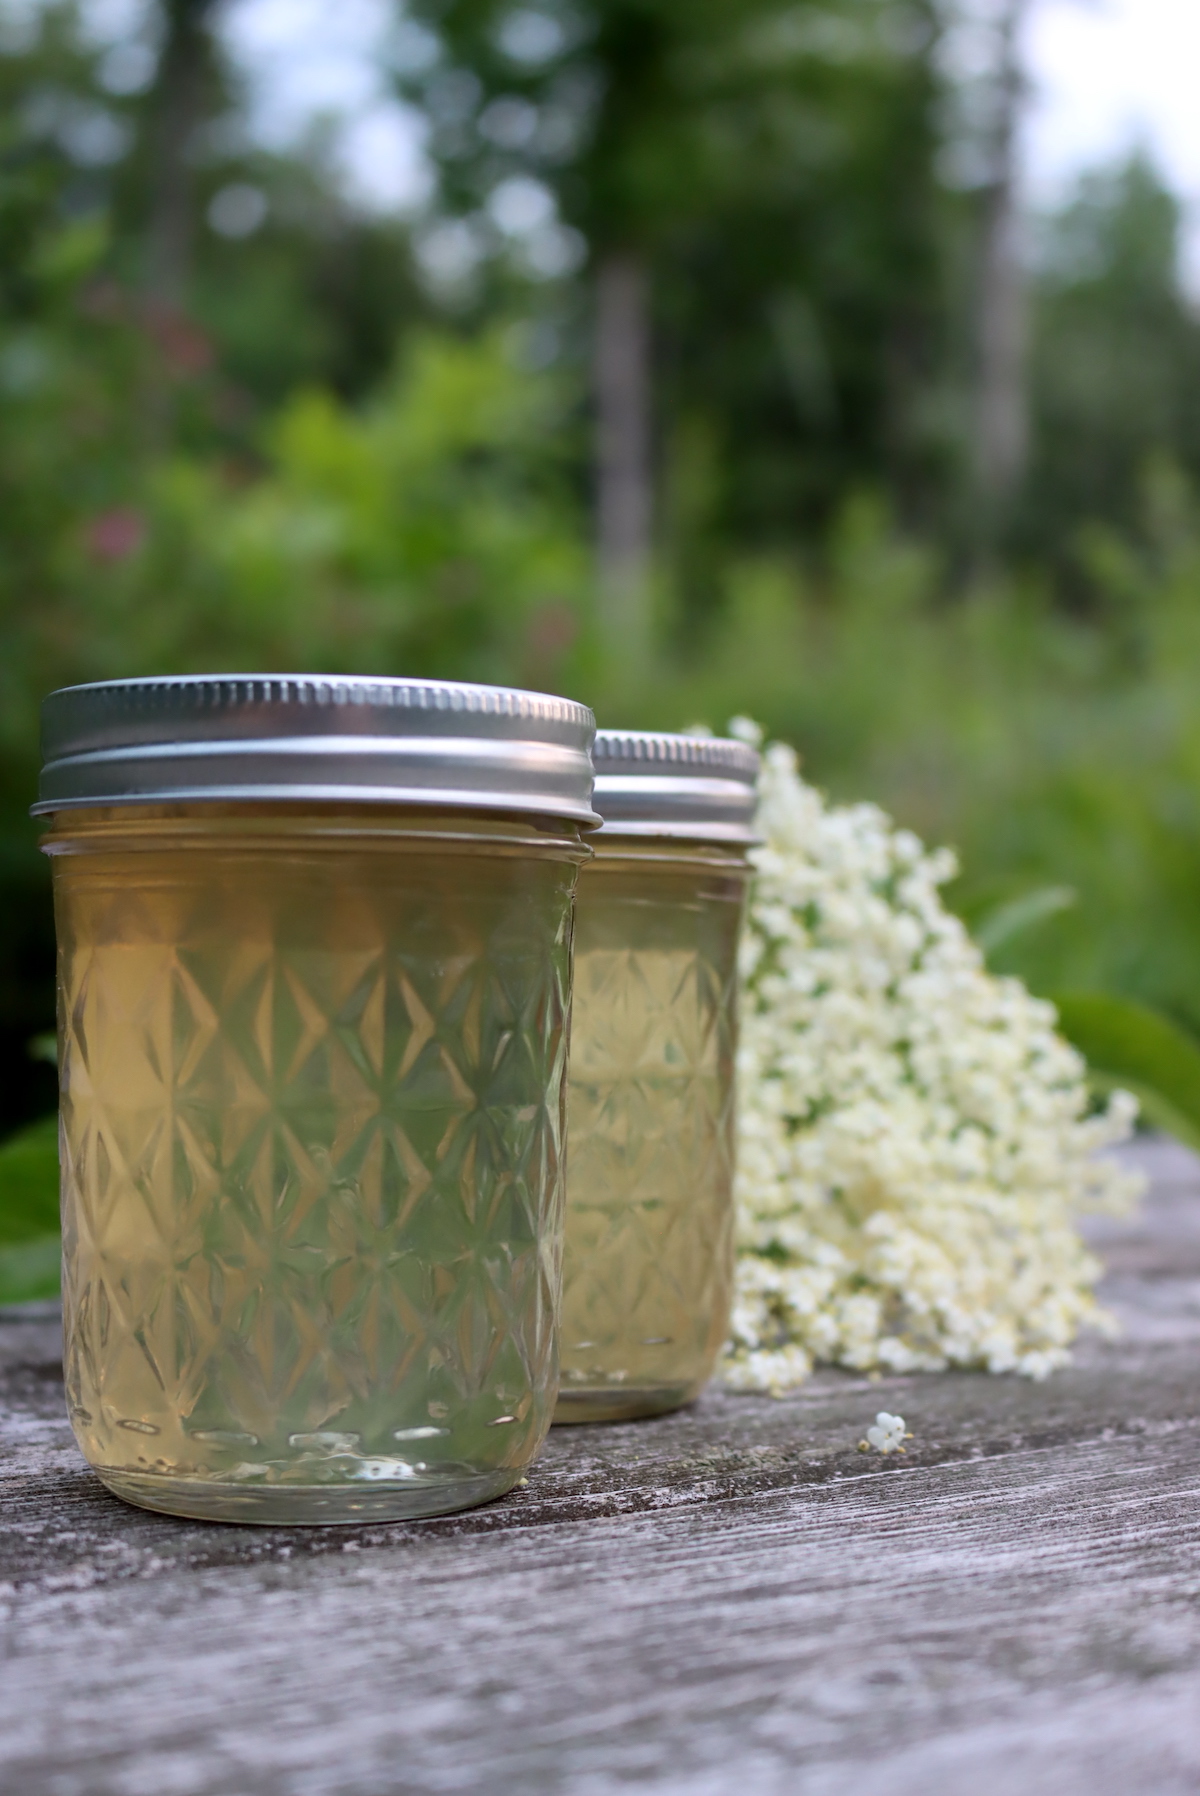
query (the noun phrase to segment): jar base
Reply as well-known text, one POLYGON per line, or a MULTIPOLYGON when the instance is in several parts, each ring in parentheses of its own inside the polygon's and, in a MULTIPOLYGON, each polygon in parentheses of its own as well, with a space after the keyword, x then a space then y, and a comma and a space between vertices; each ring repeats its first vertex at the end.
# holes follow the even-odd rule
POLYGON ((266 1526, 311 1526, 379 1523, 412 1520, 453 1513, 494 1500, 510 1491, 523 1476, 522 1468, 507 1468, 416 1483, 377 1485, 250 1485, 92 1468, 110 1493, 131 1504, 152 1511, 196 1520, 266 1526))
POLYGON ((669 1413, 694 1401, 702 1387, 700 1383, 648 1386, 585 1386, 560 1389, 552 1420, 555 1426, 633 1420, 669 1413))

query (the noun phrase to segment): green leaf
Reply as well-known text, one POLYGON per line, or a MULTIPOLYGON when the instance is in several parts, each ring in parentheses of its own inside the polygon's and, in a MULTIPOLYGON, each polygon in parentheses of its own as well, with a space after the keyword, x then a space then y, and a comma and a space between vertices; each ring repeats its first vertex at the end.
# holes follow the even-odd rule
POLYGON ((0 1303, 16 1303, 57 1296, 60 1288, 61 1244, 58 1234, 42 1236, 17 1246, 0 1248, 0 1303))
POLYGON ((59 1226, 58 1117, 47 1117, 26 1128, 0 1145, 0 1250, 54 1234, 59 1226))
POLYGON ((60 1278, 58 1119, 53 1115, 32 1124, 0 1145, 0 1304, 57 1296, 60 1278))
POLYGON ((1063 1034, 1087 1059, 1094 1086, 1104 1093, 1120 1087, 1139 1099, 1145 1119, 1200 1152, 1200 1043, 1170 1019, 1140 1002, 1098 992, 1066 992, 1052 995, 1063 1034))
POLYGON ((1078 901, 1076 892, 1070 887, 1054 886, 1036 890, 999 905, 987 913, 974 929, 975 939, 986 956, 990 956, 1003 945, 1047 918, 1073 907, 1078 901))

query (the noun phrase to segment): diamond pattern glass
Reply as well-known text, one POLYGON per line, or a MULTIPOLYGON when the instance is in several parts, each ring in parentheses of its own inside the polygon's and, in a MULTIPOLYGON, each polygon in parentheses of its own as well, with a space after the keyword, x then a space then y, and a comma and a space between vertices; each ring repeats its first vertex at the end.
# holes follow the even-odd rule
POLYGON ((745 868, 739 855, 609 847, 601 837, 596 860, 581 875, 577 914, 560 1393, 556 1421, 600 1420, 662 1412, 690 1400, 707 1380, 727 1331, 732 1289, 732 1183, 736 950, 745 868))
POLYGON ((66 1369, 71 1417, 85 1455, 117 1493, 154 1507, 250 1520, 316 1520, 425 1514, 466 1505, 511 1487, 540 1445, 554 1404, 561 1239, 561 1166, 573 883, 581 852, 573 828, 522 841, 520 826, 431 819, 401 824, 215 812, 176 817, 66 814, 54 830, 61 1005, 66 1369))

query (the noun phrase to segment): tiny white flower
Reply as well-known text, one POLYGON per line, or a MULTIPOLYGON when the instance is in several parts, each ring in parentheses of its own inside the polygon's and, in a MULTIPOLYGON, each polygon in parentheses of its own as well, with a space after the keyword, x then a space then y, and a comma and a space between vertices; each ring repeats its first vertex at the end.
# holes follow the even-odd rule
POLYGON ((882 1411, 877 1414, 874 1425, 866 1430, 866 1442, 883 1455, 906 1451, 903 1445, 904 1439, 912 1437, 906 1431, 904 1418, 882 1411))

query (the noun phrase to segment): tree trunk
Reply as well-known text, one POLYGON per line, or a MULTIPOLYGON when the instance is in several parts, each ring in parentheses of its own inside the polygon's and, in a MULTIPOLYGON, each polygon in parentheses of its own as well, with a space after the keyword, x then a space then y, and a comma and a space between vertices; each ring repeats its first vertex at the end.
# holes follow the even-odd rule
POLYGON ((203 121, 212 50, 209 29, 217 0, 162 0, 165 37, 156 89, 154 125, 155 171, 149 243, 149 286, 155 297, 173 308, 183 307, 190 271, 193 232, 191 154, 196 130, 203 121))
POLYGON ((635 254, 614 251, 600 261, 596 275, 595 386, 597 417, 597 525, 599 566, 606 632, 629 647, 641 649, 649 638, 648 610, 652 536, 651 403, 649 285, 645 266, 635 254))
POLYGON ((998 51, 993 92, 994 110, 989 134, 990 178, 984 194, 979 265, 979 290, 976 337, 977 371, 974 431, 975 477, 985 533, 991 537, 999 529, 1025 470, 1028 445, 1026 389, 1027 312, 1019 232, 1018 195, 1018 134, 1025 87, 1019 59, 1019 33, 1031 0, 1006 0, 998 25, 998 51))

